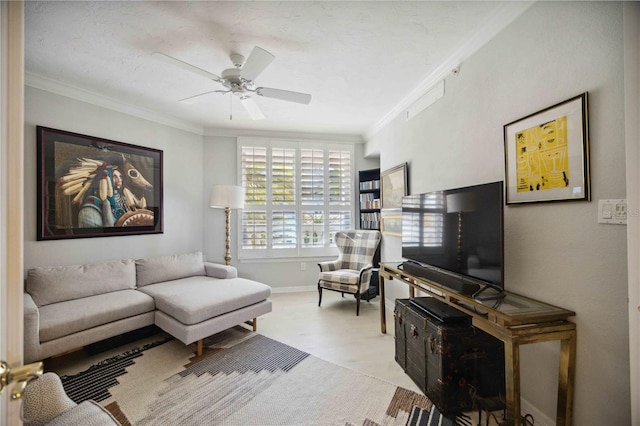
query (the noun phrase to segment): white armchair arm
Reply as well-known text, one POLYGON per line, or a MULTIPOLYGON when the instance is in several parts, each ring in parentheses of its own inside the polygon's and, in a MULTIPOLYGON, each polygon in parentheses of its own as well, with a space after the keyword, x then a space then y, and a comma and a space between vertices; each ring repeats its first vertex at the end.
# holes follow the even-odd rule
POLYGON ((370 286, 370 280, 372 275, 373 269, 373 265, 371 264, 367 264, 367 265, 360 269, 360 276, 359 280, 360 290, 361 293, 368 289, 370 286))
POLYGON ((341 269, 342 260, 338 259, 337 260, 321 262, 318 263, 319 269, 320 267, 320 272, 331 271, 341 269))
POLYGON ((204 262, 206 274, 211 277, 223 279, 234 278, 238 276, 236 267, 209 262, 204 262))

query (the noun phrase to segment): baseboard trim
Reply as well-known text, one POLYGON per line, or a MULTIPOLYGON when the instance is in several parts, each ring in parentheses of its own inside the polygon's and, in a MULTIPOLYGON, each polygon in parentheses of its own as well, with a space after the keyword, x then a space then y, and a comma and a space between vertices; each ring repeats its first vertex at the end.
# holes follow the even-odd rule
POLYGON ((289 293, 306 292, 317 291, 317 286, 313 285, 315 286, 301 286, 279 287, 272 287, 272 293, 289 293))

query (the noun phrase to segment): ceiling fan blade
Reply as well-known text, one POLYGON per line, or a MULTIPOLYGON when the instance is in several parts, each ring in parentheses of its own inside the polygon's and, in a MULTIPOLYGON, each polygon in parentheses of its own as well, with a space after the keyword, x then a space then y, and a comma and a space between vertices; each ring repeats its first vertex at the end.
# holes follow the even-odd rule
POLYGON ((207 92, 186 98, 179 100, 178 102, 186 104, 193 104, 198 102, 208 97, 212 94, 216 93, 220 93, 224 94, 230 92, 230 90, 215 90, 217 91, 213 91, 207 92))
POLYGON ((263 49, 257 46, 255 46, 247 59, 241 69, 240 74, 242 78, 253 81, 257 76, 263 72, 266 68, 275 58, 275 56, 263 49))
POLYGON ((262 112, 259 107, 252 98, 248 97, 241 97, 240 101, 253 120, 260 120, 265 118, 265 116, 262 112))
POLYGON ((220 83, 221 78, 218 76, 205 70, 190 64, 183 61, 160 52, 155 52, 151 55, 155 58, 174 65, 187 70, 205 77, 220 83))
POLYGON ((258 95, 266 97, 279 99, 304 104, 309 104, 311 100, 311 95, 303 93, 271 88, 259 87, 255 91, 258 95))

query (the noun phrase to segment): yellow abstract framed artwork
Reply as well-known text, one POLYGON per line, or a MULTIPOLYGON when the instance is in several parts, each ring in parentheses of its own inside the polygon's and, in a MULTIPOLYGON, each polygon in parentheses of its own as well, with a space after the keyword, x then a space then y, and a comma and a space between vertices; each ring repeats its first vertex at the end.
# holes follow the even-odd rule
POLYGON ((590 201, 589 153, 587 91, 577 96, 517 120, 504 126, 505 173, 506 205, 535 202, 567 201, 572 200, 590 201))

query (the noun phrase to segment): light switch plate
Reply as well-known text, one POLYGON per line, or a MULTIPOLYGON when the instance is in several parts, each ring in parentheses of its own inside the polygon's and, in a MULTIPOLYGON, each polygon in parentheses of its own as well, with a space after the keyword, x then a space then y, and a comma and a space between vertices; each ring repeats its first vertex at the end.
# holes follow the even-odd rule
POLYGON ((604 200, 599 200, 598 211, 598 223, 611 224, 627 224, 627 199, 606 199, 604 200))

